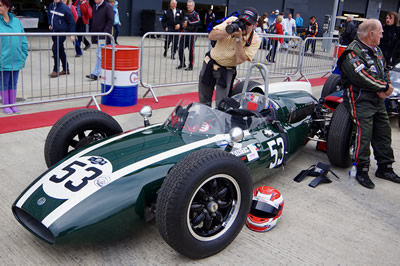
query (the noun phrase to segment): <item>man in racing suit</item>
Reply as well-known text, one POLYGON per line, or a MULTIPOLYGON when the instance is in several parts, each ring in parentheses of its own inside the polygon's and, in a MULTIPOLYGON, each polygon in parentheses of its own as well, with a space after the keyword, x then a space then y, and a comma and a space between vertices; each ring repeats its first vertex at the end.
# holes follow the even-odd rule
MULTIPOLYGON (((184 70, 189 71, 193 70, 194 56, 194 48, 195 40, 196 36, 192 35, 181 35, 179 43, 179 58, 180 62, 176 69, 180 69, 185 67, 185 59, 184 50, 187 46, 189 49, 189 66, 184 70)), ((193 32, 191 33, 197 32, 197 29, 200 24, 200 17, 198 13, 194 10, 195 4, 193 0, 187 1, 187 6, 188 12, 184 18, 183 27, 185 32, 193 32)))
POLYGON ((374 155, 378 165, 378 168, 375 174, 377 177, 400 183, 400 177, 393 172, 392 165, 394 158, 393 151, 391 147, 391 130, 389 121, 384 102, 384 99, 392 93, 393 89, 388 72, 385 68, 385 59, 378 45, 383 32, 381 22, 375 19, 368 19, 359 26, 358 37, 348 47, 339 59, 338 64, 341 71, 343 85, 345 89, 343 102, 348 109, 353 119, 356 130, 355 149, 355 158, 357 165, 357 173, 356 178, 361 185, 371 189, 375 187, 374 183, 370 180, 368 173, 370 160, 370 144, 372 144, 374 155))

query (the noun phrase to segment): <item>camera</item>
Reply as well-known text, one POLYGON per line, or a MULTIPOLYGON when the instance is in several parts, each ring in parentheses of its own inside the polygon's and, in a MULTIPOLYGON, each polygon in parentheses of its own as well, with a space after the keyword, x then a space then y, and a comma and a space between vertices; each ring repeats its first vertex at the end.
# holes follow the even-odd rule
POLYGON ((239 30, 239 27, 243 32, 246 28, 246 25, 244 21, 239 19, 237 19, 237 20, 228 25, 227 25, 225 29, 228 34, 233 34, 231 33, 235 32, 239 30))

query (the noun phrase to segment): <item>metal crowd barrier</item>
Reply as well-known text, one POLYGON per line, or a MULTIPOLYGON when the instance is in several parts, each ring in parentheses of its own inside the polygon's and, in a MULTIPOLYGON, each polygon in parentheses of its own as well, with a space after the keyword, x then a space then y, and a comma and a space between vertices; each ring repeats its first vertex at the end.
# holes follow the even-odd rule
POLYGON ((140 72, 139 76, 141 85, 149 90, 144 94, 144 98, 150 91, 157 103, 158 101, 153 88, 173 86, 194 84, 198 83, 199 73, 203 63, 204 56, 211 48, 207 33, 181 33, 173 32, 169 33, 165 32, 147 32, 142 38, 140 56, 140 72), (193 70, 189 71, 185 70, 189 63, 189 47, 183 49, 186 67, 176 69, 180 65, 179 54, 179 43, 185 47, 190 45, 193 39, 195 39, 193 49, 194 53, 193 58, 193 70), (165 42, 170 40, 170 44, 166 54, 164 57, 164 50, 165 42), (172 54, 175 49, 176 51, 175 55, 172 54))
MULTIPOLYGON (((158 101, 153 88, 194 84, 198 84, 198 78, 203 62, 204 56, 211 48, 210 42, 206 33, 188 33, 148 32, 143 36, 141 44, 140 63, 140 72, 139 76, 141 85, 148 89, 144 96, 151 92, 156 102, 158 101), (184 68, 176 69, 180 64, 179 57, 179 45, 187 46, 187 40, 195 39, 194 52, 194 62, 192 71, 185 71, 184 68), (176 37, 178 45, 174 59, 171 58, 174 44, 174 38, 176 37), (164 57, 164 47, 167 39, 171 40, 169 48, 166 55, 164 57)), ((294 36, 267 34, 259 35, 265 44, 257 52, 253 62, 260 62, 268 65, 270 76, 276 78, 291 79, 300 72, 300 60, 302 40, 300 37, 294 36), (285 41, 277 47, 274 62, 269 62, 267 59, 273 48, 272 42, 277 38, 281 38, 285 41)), ((252 62, 246 62, 238 66, 237 71, 237 79, 244 79, 252 62)), ((252 71, 251 79, 261 79, 259 71, 252 71)), ((189 56, 189 49, 185 47, 184 52, 187 67, 189 56)))
MULTIPOLYGON (((115 49, 105 49, 104 53, 111 52, 112 68, 112 85, 108 91, 102 92, 100 78, 95 81, 88 80, 85 76, 91 74, 96 63, 96 45, 85 51, 82 49, 83 55, 80 57, 75 57, 75 46, 68 36, 83 36, 87 38, 94 36, 98 38, 105 36, 111 39, 111 44, 115 47, 113 36, 107 33, 0 33, 0 50, 2 51, 5 46, 13 47, 18 46, 22 47, 22 39, 24 35, 27 39, 28 43, 28 54, 25 64, 25 68, 20 69, 17 86, 17 103, 6 105, 3 102, 0 107, 10 106, 17 106, 68 100, 84 98, 90 98, 89 106, 93 101, 99 110, 100 109, 95 98, 97 96, 103 96, 111 93, 114 87, 114 73, 115 49), (55 78, 50 78, 49 75, 53 70, 54 62, 52 49, 53 43, 52 38, 59 38, 63 36, 67 36, 64 44, 70 74, 66 75, 61 75, 55 78), (20 41, 14 44, 9 36, 21 36, 20 41)), ((4 66, 3 63, 6 59, 0 54, 0 75, 3 75, 4 66)), ((60 61, 59 71, 64 70, 60 61)), ((104 76, 101 72, 100 76, 104 76)))
MULTIPOLYGON (((290 80, 299 73, 301 48, 302 40, 300 37, 294 36, 270 34, 259 34, 259 36, 262 40, 261 46, 256 55, 253 62, 259 62, 267 64, 269 71, 270 78, 282 78, 286 80, 290 80), (275 51, 275 57, 273 58, 274 49, 275 51), (284 42, 280 43, 279 39, 280 39, 284 42)), ((237 67, 238 72, 237 79, 243 79, 246 75, 246 73, 252 63, 247 61, 237 67)), ((263 78, 259 75, 259 71, 253 71, 251 78, 254 79, 258 79, 263 78)))
POLYGON ((306 38, 302 45, 300 60, 300 64, 299 68, 301 77, 298 79, 304 78, 308 81, 307 76, 318 74, 323 74, 322 77, 332 72, 336 65, 337 60, 336 56, 338 52, 339 42, 338 38, 324 37, 312 37, 306 38))

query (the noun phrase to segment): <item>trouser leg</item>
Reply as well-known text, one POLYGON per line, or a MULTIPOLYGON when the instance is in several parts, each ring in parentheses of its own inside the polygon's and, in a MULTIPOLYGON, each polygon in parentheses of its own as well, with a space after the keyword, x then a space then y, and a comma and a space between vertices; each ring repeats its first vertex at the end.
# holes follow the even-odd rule
POLYGON ((215 96, 216 106, 218 107, 220 103, 224 98, 229 96, 231 88, 232 88, 233 80, 235 76, 235 70, 231 69, 230 70, 226 69, 226 79, 224 83, 221 79, 224 79, 221 74, 222 69, 221 68, 217 71, 214 71, 214 77, 216 81, 216 98, 215 96))
POLYGON ((390 164, 394 162, 394 157, 393 150, 391 146, 391 129, 388 115, 387 114, 386 109, 383 102, 380 107, 375 114, 373 118, 373 128, 371 144, 372 144, 375 159, 378 164, 390 164))
POLYGON ((186 40, 186 36, 184 36, 182 35, 179 40, 179 49, 178 47, 179 61, 180 61, 179 66, 184 66, 185 64, 185 60, 184 51, 186 40))
POLYGON ((58 73, 60 70, 59 64, 60 62, 59 44, 60 40, 59 41, 60 36, 52 36, 53 42, 52 50, 54 59, 54 64, 53 71, 58 73))
POLYGON ((64 45, 65 39, 66 41, 66 36, 60 36, 59 47, 60 58, 62 63, 63 70, 68 71, 69 69, 69 68, 65 51, 64 45))
POLYGON ((215 84, 215 79, 212 78, 211 83, 212 84, 204 84, 203 81, 204 74, 206 69, 207 65, 204 61, 203 64, 202 68, 200 72, 199 79, 199 102, 207 105, 211 107, 212 102, 212 98, 215 84))
POLYGON ((188 43, 189 49, 189 67, 193 67, 194 63, 194 58, 195 40, 196 40, 194 35, 192 36, 188 36, 189 40, 189 45, 188 43))

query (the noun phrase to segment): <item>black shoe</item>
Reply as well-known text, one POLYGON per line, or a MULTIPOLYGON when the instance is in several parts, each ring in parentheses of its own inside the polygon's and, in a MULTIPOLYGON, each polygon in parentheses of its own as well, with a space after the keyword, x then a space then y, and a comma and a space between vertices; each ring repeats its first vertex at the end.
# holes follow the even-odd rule
POLYGON ((193 69, 194 68, 190 66, 186 68, 185 67, 185 71, 192 71, 193 69))
POLYGON ((83 55, 81 54, 76 54, 75 57, 81 57, 83 55))
POLYGON ((93 80, 97 80, 98 78, 98 76, 91 74, 90 75, 86 75, 87 78, 93 80))
POLYGON ((181 69, 186 67, 186 65, 179 65, 175 68, 177 69, 181 69))
POLYGON ((84 50, 86 50, 90 48, 92 46, 89 44, 87 45, 85 45, 84 50))
POLYGON ((375 174, 376 177, 388 180, 396 183, 400 183, 400 177, 395 173, 394 172, 391 165, 386 166, 388 167, 379 167, 378 165, 378 168, 375 174))
POLYGON ((372 189, 376 186, 375 185, 371 180, 368 175, 368 172, 361 172, 357 171, 356 178, 357 181, 363 186, 367 188, 372 189))
POLYGON ((167 55, 167 51, 164 51, 163 56, 166 57, 167 55))

